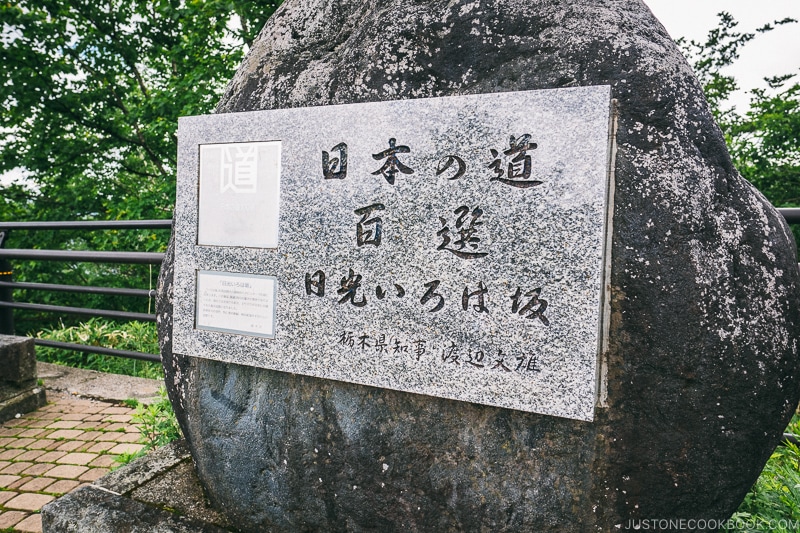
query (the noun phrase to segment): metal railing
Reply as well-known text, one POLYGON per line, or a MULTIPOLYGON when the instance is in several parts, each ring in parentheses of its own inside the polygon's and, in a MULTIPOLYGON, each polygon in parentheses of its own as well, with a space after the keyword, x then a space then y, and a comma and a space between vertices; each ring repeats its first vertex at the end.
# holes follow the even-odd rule
MULTIPOLYGON (((134 289, 43 283, 13 282, 13 269, 9 260, 53 261, 160 265, 164 257, 163 253, 123 251, 87 251, 20 249, 6 249, 4 246, 11 231, 51 230, 126 230, 171 229, 171 220, 141 220, 137 221, 75 221, 53 222, 0 222, 0 333, 14 334, 13 313, 14 309, 74 315, 155 322, 155 314, 113 310, 17 302, 13 298, 13 291, 20 290, 63 292, 117 296, 154 298, 155 290, 134 289)), ((156 362, 160 362, 160 355, 88 345, 68 343, 35 338, 35 345, 156 362)))
MULTIPOLYGON (((13 334, 13 313, 14 309, 110 318, 124 320, 155 321, 155 314, 18 302, 13 301, 13 290, 25 290, 46 291, 153 298, 155 291, 151 290, 39 283, 13 282, 10 259, 21 260, 140 264, 160 265, 164 257, 163 253, 136 252, 126 251, 121 252, 15 249, 4 249, 4 244, 10 231, 31 230, 116 230, 171 229, 171 220, 140 220, 136 221, 74 221, 52 222, 0 222, 0 333, 13 334)), ((38 345, 156 362, 160 361, 159 355, 78 344, 65 343, 36 338, 34 342, 38 345)), ((800 208, 782 208, 777 209, 789 223, 800 224, 800 208)))

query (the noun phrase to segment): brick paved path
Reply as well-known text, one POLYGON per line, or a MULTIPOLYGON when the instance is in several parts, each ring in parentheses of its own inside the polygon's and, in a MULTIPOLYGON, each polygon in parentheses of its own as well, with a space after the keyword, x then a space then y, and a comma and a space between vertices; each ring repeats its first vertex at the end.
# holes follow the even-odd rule
POLYGON ((119 454, 136 452, 142 448, 139 429, 130 422, 134 409, 117 404, 91 400, 52 397, 50 403, 41 409, 0 425, 0 531, 27 532, 42 532, 41 519, 38 513, 42 506, 59 496, 95 480, 109 472, 119 454))

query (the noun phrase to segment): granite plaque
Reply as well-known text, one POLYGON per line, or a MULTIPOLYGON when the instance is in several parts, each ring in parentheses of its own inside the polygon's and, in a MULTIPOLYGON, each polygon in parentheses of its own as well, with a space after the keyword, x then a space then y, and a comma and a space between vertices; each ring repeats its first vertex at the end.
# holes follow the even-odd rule
POLYGON ((174 352, 312 376, 591 421, 598 395, 598 356, 604 334, 605 241, 610 210, 611 104, 609 86, 586 87, 225 114, 182 118, 179 124, 179 167, 175 233, 174 352), (274 281, 251 299, 247 318, 221 304, 226 291, 239 294, 236 283, 253 279, 274 281), (261 195, 246 207, 222 196, 254 185, 261 195), (238 175, 235 160, 253 147, 258 160, 245 160, 238 175), (223 147, 248 148, 225 156, 223 147))

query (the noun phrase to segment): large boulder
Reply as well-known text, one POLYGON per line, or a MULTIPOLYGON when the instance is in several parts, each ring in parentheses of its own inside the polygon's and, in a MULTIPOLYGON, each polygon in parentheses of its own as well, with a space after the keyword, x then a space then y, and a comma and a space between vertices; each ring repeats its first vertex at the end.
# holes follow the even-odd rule
POLYGON ((799 392, 800 282, 795 248, 786 224, 766 200, 736 172, 692 70, 664 29, 640 0, 497 0, 365 1, 288 0, 269 20, 216 109, 225 112, 491 92, 609 84, 617 101, 618 121, 611 265, 610 333, 601 360, 600 394, 593 423, 576 421, 200 359, 171 353, 172 270, 171 254, 162 268, 157 317, 168 389, 209 498, 245 531, 610 531, 630 520, 653 518, 725 519, 734 511, 772 451, 797 404, 799 392))

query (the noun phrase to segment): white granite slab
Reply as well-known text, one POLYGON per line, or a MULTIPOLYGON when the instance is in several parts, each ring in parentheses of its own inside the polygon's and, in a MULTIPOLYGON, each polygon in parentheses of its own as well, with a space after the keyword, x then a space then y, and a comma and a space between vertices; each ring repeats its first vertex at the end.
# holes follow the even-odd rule
POLYGON ((180 119, 174 309, 174 352, 313 376, 583 420, 592 420, 597 396, 598 357, 603 329, 604 246, 609 194, 610 87, 598 86, 188 117, 180 119), (234 273, 274 278, 274 293, 248 299, 275 308, 253 317, 225 316, 224 298, 241 298, 234 273), (197 322, 197 302, 207 305, 197 288, 198 271, 222 273, 231 293, 214 293, 212 325, 197 322), (223 164, 218 157, 200 157, 227 150, 223 164), (198 246, 198 223, 205 229, 198 246), (247 158, 259 151, 259 163, 247 158))

